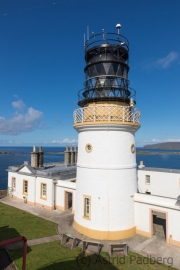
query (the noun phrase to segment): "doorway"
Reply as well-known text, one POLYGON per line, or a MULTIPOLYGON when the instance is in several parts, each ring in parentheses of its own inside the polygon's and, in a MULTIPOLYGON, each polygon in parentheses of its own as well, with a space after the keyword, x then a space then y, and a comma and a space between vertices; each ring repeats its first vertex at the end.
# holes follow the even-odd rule
POLYGON ((72 210, 73 199, 73 195, 72 192, 69 192, 65 191, 65 210, 72 210))
POLYGON ((166 213, 155 211, 153 209, 152 213, 153 231, 153 235, 155 235, 162 239, 166 240, 166 213))

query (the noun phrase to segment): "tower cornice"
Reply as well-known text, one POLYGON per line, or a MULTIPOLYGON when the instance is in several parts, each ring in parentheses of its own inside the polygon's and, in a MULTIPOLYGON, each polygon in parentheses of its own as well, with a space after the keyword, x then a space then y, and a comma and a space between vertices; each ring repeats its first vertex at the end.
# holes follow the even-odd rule
POLYGON ((140 124, 133 123, 117 122, 112 123, 106 122, 101 122, 94 124, 93 122, 87 123, 88 122, 84 123, 75 124, 74 127, 78 132, 93 131, 105 131, 109 130, 114 131, 120 131, 135 132, 140 128, 140 124))

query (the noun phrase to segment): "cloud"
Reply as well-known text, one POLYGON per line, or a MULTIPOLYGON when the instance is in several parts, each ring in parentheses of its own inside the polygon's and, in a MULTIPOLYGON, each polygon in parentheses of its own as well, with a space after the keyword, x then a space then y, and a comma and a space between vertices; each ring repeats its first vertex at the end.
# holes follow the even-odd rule
POLYGON ((19 101, 12 102, 12 106, 16 109, 14 116, 10 119, 6 119, 6 118, 0 116, 0 134, 12 135, 16 135, 27 132, 31 132, 37 128, 41 128, 46 124, 40 121, 43 115, 43 113, 39 111, 34 109, 31 107, 27 109, 26 113, 20 113, 20 111, 26 107, 26 106, 22 100, 17 100, 19 101))
POLYGON ((17 100, 17 101, 12 102, 12 106, 19 111, 21 111, 26 107, 25 103, 21 100, 17 100))
POLYGON ((173 51, 169 53, 166 57, 158 59, 156 62, 156 65, 160 68, 165 69, 169 67, 171 63, 175 61, 179 58, 179 54, 177 52, 173 52, 173 51))
POLYGON ((66 138, 61 141, 57 140, 53 140, 52 143, 53 144, 77 144, 78 142, 78 140, 74 139, 71 140, 67 138, 66 138))
POLYGON ((177 52, 171 51, 168 55, 162 58, 156 59, 158 60, 150 59, 142 63, 143 67, 146 69, 158 68, 161 69, 167 69, 171 64, 176 62, 178 61, 180 57, 179 58, 180 54, 177 52))
POLYGON ((10 146, 19 145, 21 144, 17 141, 11 140, 0 140, 0 146, 10 146))

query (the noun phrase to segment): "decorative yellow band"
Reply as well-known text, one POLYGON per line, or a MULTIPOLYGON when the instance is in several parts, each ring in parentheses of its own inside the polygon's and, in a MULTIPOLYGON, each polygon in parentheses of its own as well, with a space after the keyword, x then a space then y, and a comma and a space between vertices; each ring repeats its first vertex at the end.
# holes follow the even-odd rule
POLYGON ((122 125, 127 125, 140 127, 140 124, 132 122, 128 122, 114 121, 98 121, 94 122, 92 121, 90 122, 82 122, 74 124, 74 127, 78 126, 89 125, 95 125, 104 124, 108 125, 106 124, 111 125, 117 124, 122 125))
POLYGON ((136 234, 136 227, 132 227, 132 228, 126 230, 116 231, 101 231, 87 228, 79 224, 74 220, 74 224, 73 225, 76 230, 82 234, 83 234, 91 238, 102 240, 118 240, 128 238, 136 234))

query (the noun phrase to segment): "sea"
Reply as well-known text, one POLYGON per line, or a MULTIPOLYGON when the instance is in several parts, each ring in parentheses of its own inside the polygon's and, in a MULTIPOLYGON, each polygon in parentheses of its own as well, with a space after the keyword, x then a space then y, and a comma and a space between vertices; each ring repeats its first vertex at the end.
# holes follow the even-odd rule
MULTIPOLYGON (((32 147, 5 147, 0 146, 0 152, 11 152, 11 154, 0 154, 0 190, 4 190, 8 188, 8 171, 7 173, 8 166, 18 165, 22 165, 26 161, 30 161, 30 154, 32 151, 32 147)), ((151 152, 151 155, 141 154, 137 154, 136 157, 137 165, 139 165, 141 160, 146 167, 165 168, 176 169, 180 169, 180 155, 166 154, 162 152, 180 152, 179 150, 166 150, 150 149, 136 148, 137 152, 140 151, 147 152, 151 152), (157 151, 163 153, 159 155, 155 154, 157 151)), ((43 147, 44 155, 44 163, 55 162, 64 162, 64 154, 58 154, 58 152, 64 152, 66 147, 43 147), (53 152, 53 154, 47 154, 47 152, 53 152)))

